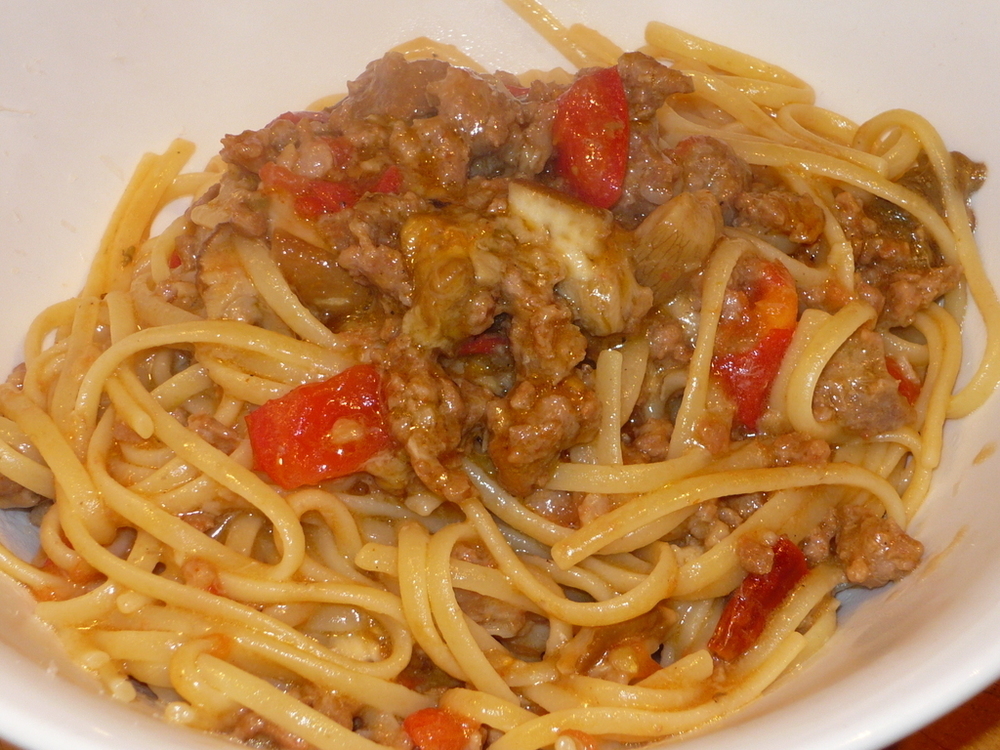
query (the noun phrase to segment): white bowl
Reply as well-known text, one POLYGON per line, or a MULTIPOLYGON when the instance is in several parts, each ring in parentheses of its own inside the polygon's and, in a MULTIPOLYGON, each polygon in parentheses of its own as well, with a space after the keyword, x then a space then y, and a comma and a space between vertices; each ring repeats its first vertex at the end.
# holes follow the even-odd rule
MULTIPOLYGON (((177 135, 197 142, 199 163, 215 152, 221 135, 261 126, 273 116, 336 90, 389 47, 421 34, 457 44, 488 66, 516 70, 562 63, 558 56, 498 0, 474 4, 466 1, 280 2, 112 0, 88 4, 0 0, 0 297, 4 306, 0 370, 18 363, 23 332, 37 311, 77 292, 108 217, 134 164, 145 150, 161 150, 177 135)), ((682 740, 684 750, 761 749, 779 745, 804 750, 876 750, 940 716, 1000 676, 1000 507, 990 482, 1000 478, 1000 399, 994 397, 982 411, 949 427, 946 457, 914 529, 929 551, 923 568, 892 589, 847 597, 840 629, 819 657, 738 715, 710 730, 682 740)), ((549 0, 548 4, 563 20, 590 22, 626 47, 641 45, 644 21, 656 18, 781 64, 816 86, 820 103, 861 121, 882 110, 903 106, 926 115, 938 126, 950 147, 1000 166, 1000 42, 1000 6, 991 0, 970 0, 965 3, 851 0, 821 4, 786 0, 606 3, 601 0, 549 0)), ((13 585, 0 580, 0 735, 28 750, 146 750, 232 747, 222 741, 173 727, 96 694, 59 659, 58 650, 30 615, 30 603, 13 585)), ((991 278, 1000 280, 1000 180, 978 193, 979 236, 991 278)), ((0 535, 28 549, 31 533, 0 512, 0 535)), ((967 370, 983 342, 979 321, 967 322, 967 370)))

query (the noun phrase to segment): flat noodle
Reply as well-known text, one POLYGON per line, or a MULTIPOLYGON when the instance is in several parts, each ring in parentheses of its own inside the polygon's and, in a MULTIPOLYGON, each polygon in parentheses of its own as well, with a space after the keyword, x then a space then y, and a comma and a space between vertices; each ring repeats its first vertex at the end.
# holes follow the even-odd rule
POLYGON ((583 68, 589 65, 598 64, 568 31, 565 26, 540 3, 535 0, 508 0, 506 4, 548 41, 559 52, 571 63, 578 68, 583 68))
POLYGON ((671 59, 692 59, 725 73, 733 74, 754 80, 768 81, 806 91, 811 91, 811 87, 796 76, 775 65, 722 45, 703 39, 661 22, 653 21, 646 26, 646 39, 648 43, 661 52, 664 57, 671 59))
MULTIPOLYGON (((879 587, 910 572, 923 548, 903 531, 924 500, 942 455, 944 422, 977 409, 997 387, 1000 306, 981 265, 966 204, 976 172, 952 156, 926 120, 895 110, 860 124, 815 105, 813 88, 782 68, 656 22, 648 25, 643 58, 579 23, 568 27, 534 0, 507 2, 576 67, 609 69, 584 80, 561 70, 492 77, 456 47, 419 37, 368 68, 367 77, 407 70, 405 103, 423 115, 399 116, 388 86, 361 124, 336 119, 359 98, 334 94, 271 123, 249 149, 232 148, 201 172, 180 173, 193 148, 183 140, 141 161, 112 218, 81 294, 41 312, 27 333, 25 366, 0 387, 0 507, 37 507, 40 559, 29 563, 0 546, 0 571, 30 589, 69 653, 122 702, 151 690, 167 720, 267 747, 302 741, 318 748, 405 746, 513 750, 651 741, 697 729, 739 709, 820 649, 836 629, 837 590, 845 584, 879 587), (645 133, 649 164, 666 154, 670 184, 648 171, 604 205, 559 165, 578 122, 558 122, 567 100, 602 77, 622 80, 626 104, 645 133), (960 391, 962 296, 958 268, 988 331, 983 359, 960 391), (743 644, 725 642, 734 609, 761 587, 784 585, 776 605, 756 618, 743 644), (281 474, 332 444, 335 464, 368 439, 377 444, 358 463, 290 482, 281 474), (262 439, 255 425, 313 390, 325 393, 306 420, 282 411, 262 439), (476 120, 464 107, 517 101, 517 117, 476 120), (151 237, 161 211, 178 198, 197 201, 192 209, 151 237), (868 256, 902 247, 922 257, 886 271, 868 256), (630 88, 659 76, 663 105, 636 116, 656 95, 630 88), (893 563, 858 550, 874 538, 891 547, 893 563), (346 411, 308 441, 301 431, 338 409, 346 411), (718 167, 712 181, 698 183, 698 160, 718 167), (298 453, 269 464, 268 454, 302 442, 298 453), (379 386, 366 396, 363 372, 374 372, 379 386), (780 554, 802 555, 798 574, 780 554)), ((614 110, 615 89, 597 102, 614 110)))

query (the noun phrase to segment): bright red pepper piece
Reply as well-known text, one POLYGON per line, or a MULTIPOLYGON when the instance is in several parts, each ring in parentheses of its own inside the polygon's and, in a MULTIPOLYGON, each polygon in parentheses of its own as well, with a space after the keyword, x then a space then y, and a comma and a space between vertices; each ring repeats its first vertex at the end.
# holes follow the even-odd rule
POLYGON ((318 484, 322 481, 358 472, 368 460, 391 447, 393 441, 388 428, 381 393, 381 379, 376 369, 369 365, 356 365, 325 381, 305 384, 294 389, 283 397, 266 402, 247 416, 246 420, 256 468, 265 473, 276 483, 286 489, 318 484))
POLYGON ((582 201, 601 208, 611 208, 621 197, 627 165, 629 146, 629 119, 628 104, 620 75, 614 66, 579 77, 560 97, 553 127, 554 167, 557 174, 565 179, 569 192, 582 201))
POLYGON ((759 274, 747 292, 748 306, 741 318, 720 323, 712 369, 736 403, 735 422, 750 434, 754 432, 765 408, 772 385, 793 335, 798 311, 798 305, 794 282, 787 269, 778 262, 760 261, 757 270, 759 274))
POLYGON ((444 709, 433 707, 419 710, 406 717, 403 722, 403 728, 419 750, 465 750, 472 732, 477 728, 472 723, 444 709))
POLYGON ((808 565, 800 548, 786 537, 780 537, 773 547, 774 559, 771 571, 763 575, 748 574, 727 602, 716 628, 708 643, 709 650, 722 659, 731 661, 744 653, 755 644, 766 626, 767 619, 808 572, 808 565))

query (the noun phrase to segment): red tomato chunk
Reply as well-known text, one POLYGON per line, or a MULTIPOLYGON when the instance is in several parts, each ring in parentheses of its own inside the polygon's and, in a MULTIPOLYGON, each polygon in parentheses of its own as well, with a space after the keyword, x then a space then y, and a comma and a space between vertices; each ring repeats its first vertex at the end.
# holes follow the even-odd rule
POLYGON ((748 574, 727 602, 715 631, 708 644, 710 650, 724 660, 731 661, 744 653, 755 644, 763 631, 769 617, 808 572, 808 565, 799 547, 786 537, 782 537, 774 544, 774 562, 770 572, 763 575, 748 574))
POLYGON ((764 261, 759 263, 759 275, 747 294, 747 308, 740 319, 720 322, 712 369, 736 404, 735 422, 749 433, 753 433, 765 409, 772 385, 792 338, 796 324, 798 305, 795 285, 788 271, 777 262, 764 261))
POLYGON ((378 371, 370 365, 356 365, 325 381, 298 386, 284 397, 267 402, 246 417, 256 468, 265 473, 276 483, 287 490, 358 472, 368 460, 391 447, 393 442, 388 429, 381 393, 381 381, 378 371))
POLYGON ((464 750, 476 727, 459 716, 444 709, 431 707, 417 711, 404 719, 403 728, 419 750, 464 750))
POLYGON ((561 97, 553 126, 553 142, 556 172, 566 180, 569 191, 582 201, 600 208, 610 209, 621 198, 629 153, 629 111, 622 80, 616 68, 612 67, 579 77, 561 97))

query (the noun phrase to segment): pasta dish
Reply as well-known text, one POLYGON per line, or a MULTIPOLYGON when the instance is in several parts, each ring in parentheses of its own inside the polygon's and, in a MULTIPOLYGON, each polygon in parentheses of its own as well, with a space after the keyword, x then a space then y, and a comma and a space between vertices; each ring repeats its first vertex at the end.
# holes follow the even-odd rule
POLYGON ((23 362, 0 387, 0 509, 29 514, 38 529, 38 558, 24 561, 0 545, 0 570, 30 590, 69 654, 117 700, 148 705, 167 720, 264 748, 471 750, 593 750, 681 735, 738 710, 816 653, 836 629, 839 590, 895 583, 919 566, 924 546, 907 532, 941 457, 943 425, 980 407, 997 384, 1000 309, 978 258, 970 198, 985 180, 985 166, 947 148, 929 122, 909 111, 891 110, 860 124, 816 105, 813 89, 783 69, 654 21, 646 28, 646 47, 628 53, 588 27, 564 27, 532 0, 507 3, 556 45, 577 71, 487 72, 454 48, 418 39, 375 60, 338 96, 222 140, 222 151, 202 171, 185 171, 194 147, 181 139, 139 163, 79 295, 42 311, 27 333, 23 362), (961 323, 970 300, 986 323, 987 350, 960 389, 961 323))

